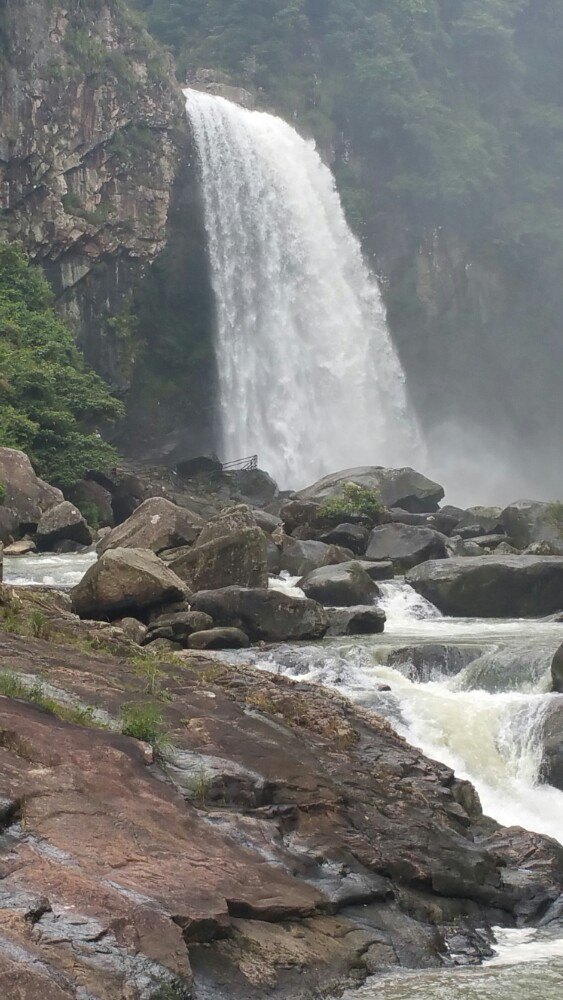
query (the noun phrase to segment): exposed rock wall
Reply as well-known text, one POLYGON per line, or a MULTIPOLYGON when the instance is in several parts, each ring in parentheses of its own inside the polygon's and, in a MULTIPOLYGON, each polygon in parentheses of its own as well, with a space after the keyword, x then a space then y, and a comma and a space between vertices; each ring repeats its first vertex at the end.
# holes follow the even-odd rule
MULTIPOLYGON (((0 217, 0 239, 20 240, 32 257, 44 267, 62 311, 68 316, 87 359, 118 391, 126 392, 138 376, 145 342, 140 334, 137 295, 151 263, 160 258, 172 238, 186 254, 177 267, 177 282, 189 286, 190 254, 205 254, 200 233, 170 237, 173 217, 177 228, 198 230, 198 216, 189 164, 190 140, 181 90, 171 60, 125 10, 121 0, 60 0, 6 0, 0 5, 3 58, 0 64, 0 187, 3 211, 0 217), (188 199, 192 215, 181 210, 188 199)), ((152 331, 151 356, 158 348, 159 330, 152 331)), ((201 259, 194 283, 202 290, 201 259)))

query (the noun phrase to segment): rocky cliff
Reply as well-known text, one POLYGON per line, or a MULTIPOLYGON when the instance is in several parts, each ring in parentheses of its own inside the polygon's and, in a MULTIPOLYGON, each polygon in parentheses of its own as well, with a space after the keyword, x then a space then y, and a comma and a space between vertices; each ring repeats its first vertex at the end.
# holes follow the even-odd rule
POLYGON ((136 383, 137 417, 151 394, 150 409, 156 410, 158 386, 148 388, 142 353, 148 354, 158 372, 160 326, 142 318, 151 311, 156 291, 145 282, 149 266, 172 248, 176 266, 166 277, 166 294, 171 297, 190 286, 192 270, 198 271, 193 283, 200 289, 204 241, 198 230, 198 213, 190 164, 190 145, 183 100, 171 61, 118 0, 47 2, 43 0, 6 0, 0 5, 2 53, 0 67, 0 177, 3 211, 0 218, 0 238, 21 241, 31 256, 45 268, 60 307, 71 322, 86 358, 118 391, 125 392, 136 383))

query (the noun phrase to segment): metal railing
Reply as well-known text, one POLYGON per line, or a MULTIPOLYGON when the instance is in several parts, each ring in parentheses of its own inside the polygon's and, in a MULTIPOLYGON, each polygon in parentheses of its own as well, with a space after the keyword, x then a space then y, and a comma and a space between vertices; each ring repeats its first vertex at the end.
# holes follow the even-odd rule
POLYGON ((250 471, 258 469, 258 455, 252 455, 254 456, 249 456, 227 463, 223 464, 223 471, 250 471))

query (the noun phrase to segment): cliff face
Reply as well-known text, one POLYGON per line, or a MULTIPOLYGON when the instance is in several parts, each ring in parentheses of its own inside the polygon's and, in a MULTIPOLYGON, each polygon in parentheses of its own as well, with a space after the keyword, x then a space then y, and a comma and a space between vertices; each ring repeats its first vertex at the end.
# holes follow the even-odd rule
POLYGON ((65 3, 36 0, 4 0, 2 17, 4 57, 1 64, 0 129, 0 178, 2 193, 1 238, 22 241, 27 251, 44 266, 62 309, 71 319, 87 359, 113 384, 122 389, 128 384, 134 347, 128 342, 126 324, 115 320, 127 312, 127 292, 166 245, 169 215, 181 148, 188 141, 182 97, 170 65, 144 32, 129 22, 117 0, 99 0, 86 6, 75 0, 65 3))

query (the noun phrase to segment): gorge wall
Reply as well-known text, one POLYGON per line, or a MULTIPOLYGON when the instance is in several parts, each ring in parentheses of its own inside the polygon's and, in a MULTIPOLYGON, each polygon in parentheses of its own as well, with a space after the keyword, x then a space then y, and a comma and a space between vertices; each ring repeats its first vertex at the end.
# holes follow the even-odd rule
MULTIPOLYGON (((0 4, 2 55, 0 66, 0 181, 2 196, 0 239, 21 241, 32 258, 42 265, 52 285, 60 309, 70 321, 86 359, 129 404, 130 418, 120 436, 132 446, 174 426, 179 417, 198 404, 190 393, 191 373, 197 386, 201 373, 190 331, 198 325, 209 335, 205 286, 201 272, 205 265, 205 246, 190 159, 190 143, 183 98, 170 57, 164 53, 119 0, 48 2, 44 0, 3 0, 0 4), (182 337, 176 333, 173 352, 169 348, 170 332, 179 312, 182 317, 182 337), (175 392, 179 364, 184 367, 182 389, 175 392), (162 392, 162 380, 167 371, 169 386, 162 392), (189 326, 190 313, 200 318, 189 326)), ((211 374, 205 379, 207 404, 212 407, 211 374)))

